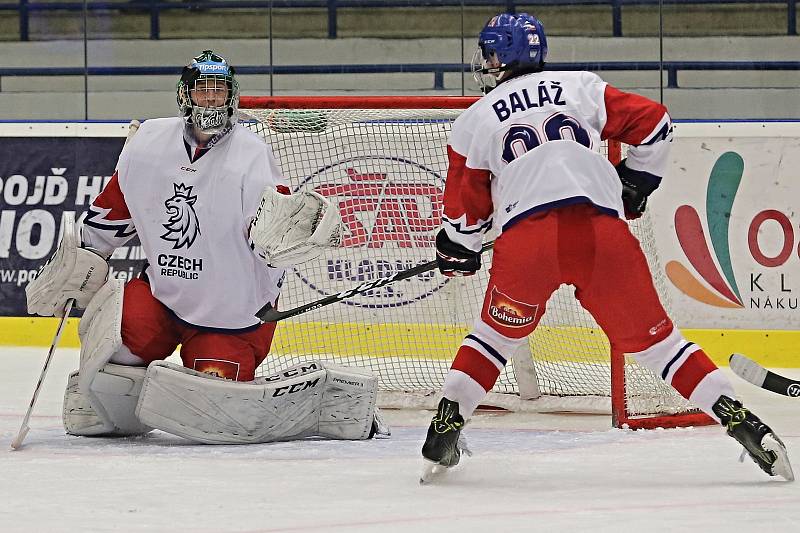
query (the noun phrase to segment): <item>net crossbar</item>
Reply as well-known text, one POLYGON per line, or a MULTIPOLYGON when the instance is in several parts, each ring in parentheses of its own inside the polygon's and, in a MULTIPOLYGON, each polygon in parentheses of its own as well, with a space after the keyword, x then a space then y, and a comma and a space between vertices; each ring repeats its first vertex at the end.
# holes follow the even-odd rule
MULTIPOLYGON (((447 169, 446 143, 453 120, 476 99, 465 97, 415 97, 241 98, 242 123, 263 137, 269 144, 293 190, 315 190, 338 205, 347 230, 342 247, 287 272, 279 307, 286 310, 347 289, 359 283, 401 271, 434 258, 434 236, 441 222, 442 198, 447 169)), ((270 354, 258 372, 263 375, 306 360, 319 359, 368 368, 379 375, 382 402, 397 406, 433 406, 455 353, 479 313, 491 263, 491 254, 484 254, 484 268, 474 277, 446 279, 431 271, 280 322, 270 354)), ((511 357, 486 402, 504 408, 543 411, 612 412, 616 424, 637 427, 682 425, 678 419, 694 410, 656 375, 619 353, 612 358, 608 340, 589 314, 577 303, 572 286, 562 286, 547 303, 547 312, 526 346, 511 357)), ((655 272, 656 285, 667 307, 665 279, 659 263, 650 221, 646 216, 630 224, 655 272)), ((603 147, 613 163, 620 160, 620 146, 603 147)), ((702 423, 702 418, 690 413, 690 423, 702 423)))

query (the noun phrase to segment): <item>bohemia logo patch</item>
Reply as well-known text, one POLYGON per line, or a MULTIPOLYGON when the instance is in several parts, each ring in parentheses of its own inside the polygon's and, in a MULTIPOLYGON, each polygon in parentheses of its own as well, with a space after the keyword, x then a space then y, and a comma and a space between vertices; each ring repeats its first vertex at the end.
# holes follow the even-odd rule
POLYGON ((192 245, 200 231, 198 219, 193 207, 198 197, 191 194, 193 187, 180 184, 174 184, 174 195, 165 202, 169 219, 163 226, 168 231, 160 237, 173 243, 173 249, 178 249, 184 246, 188 249, 192 245))
POLYGON ((491 292, 491 296, 487 312, 491 319, 502 326, 514 328, 520 328, 525 327, 534 322, 538 309, 538 305, 531 305, 513 299, 498 290, 493 286, 491 292))

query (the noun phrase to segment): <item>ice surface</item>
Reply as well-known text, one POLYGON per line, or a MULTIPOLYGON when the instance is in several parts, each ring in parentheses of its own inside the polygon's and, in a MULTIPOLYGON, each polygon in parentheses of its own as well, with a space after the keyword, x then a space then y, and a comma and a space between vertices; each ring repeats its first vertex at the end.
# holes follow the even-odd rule
MULTIPOLYGON (((46 348, 3 348, 0 357, 0 531, 166 531, 172 532, 373 531, 462 532, 527 531, 701 531, 705 532, 800 531, 800 483, 785 483, 762 473, 749 459, 743 464, 736 462, 741 448, 718 427, 633 432, 611 429, 607 416, 478 414, 465 430, 474 453, 433 485, 418 485, 422 464, 420 449, 432 412, 386 411, 394 435, 388 440, 340 442, 318 440, 245 446, 204 446, 159 432, 140 439, 95 439, 66 436, 60 423, 61 403, 68 372, 77 367, 77 350, 59 349, 44 385, 23 450, 10 451, 46 354, 46 348)), ((729 374, 745 403, 780 434, 800 471, 800 401, 759 390, 729 374)), ((780 370, 784 375, 800 377, 800 370, 780 370)))

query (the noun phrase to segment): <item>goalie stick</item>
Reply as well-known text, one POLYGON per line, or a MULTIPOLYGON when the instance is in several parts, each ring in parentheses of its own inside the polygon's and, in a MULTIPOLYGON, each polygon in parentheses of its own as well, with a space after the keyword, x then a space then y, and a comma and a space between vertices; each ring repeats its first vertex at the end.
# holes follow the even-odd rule
POLYGON ((741 354, 732 354, 729 361, 732 371, 745 380, 757 386, 775 393, 791 397, 800 397, 800 381, 790 379, 772 372, 766 369, 762 366, 751 359, 741 354))
POLYGON ((138 130, 141 124, 138 120, 134 119, 129 124, 129 131, 124 142, 124 146, 128 144, 131 140, 138 130))
POLYGON ((75 299, 69 299, 66 304, 64 310, 64 314, 60 321, 51 345, 37 384, 34 391, 33 396, 18 433, 10 445, 13 450, 19 450, 29 430, 29 421, 47 372, 66 323, 75 302, 75 299))
MULTIPOLYGON (((271 303, 266 303, 255 315, 263 322, 275 322, 311 311, 346 299, 358 294, 387 285, 394 282, 409 278, 436 268, 437 264, 435 259, 385 277, 364 282, 352 288, 294 308, 283 311, 276 310, 271 303)), ((481 253, 491 249, 495 242, 486 242, 481 249, 481 253)))
MULTIPOLYGON (((25 438, 30 429, 28 424, 43 382, 50 365, 52 358, 63 331, 63 329, 75 303, 75 299, 69 299, 65 305, 64 314, 60 321, 55 335, 36 386, 34 392, 33 396, 18 433, 11 443, 11 447, 14 451, 20 449, 25 438)), ((123 147, 129 143, 138 130, 141 124, 139 121, 134 119, 128 124, 128 132, 123 147)))

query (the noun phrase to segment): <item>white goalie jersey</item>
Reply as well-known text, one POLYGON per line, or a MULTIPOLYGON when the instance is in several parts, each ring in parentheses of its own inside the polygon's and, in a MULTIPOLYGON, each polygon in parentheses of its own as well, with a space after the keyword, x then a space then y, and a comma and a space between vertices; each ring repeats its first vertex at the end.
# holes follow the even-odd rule
POLYGON ((246 239, 246 228, 257 210, 263 190, 270 185, 288 192, 270 149, 258 136, 238 125, 214 138, 204 147, 193 147, 184 137, 184 121, 178 117, 147 120, 122 151, 114 176, 90 207, 83 225, 81 237, 84 244, 106 255, 138 234, 147 262, 145 271, 154 296, 186 323, 207 328, 240 329, 259 324, 254 314, 266 302, 276 302, 284 270, 265 266, 251 249, 246 239))

